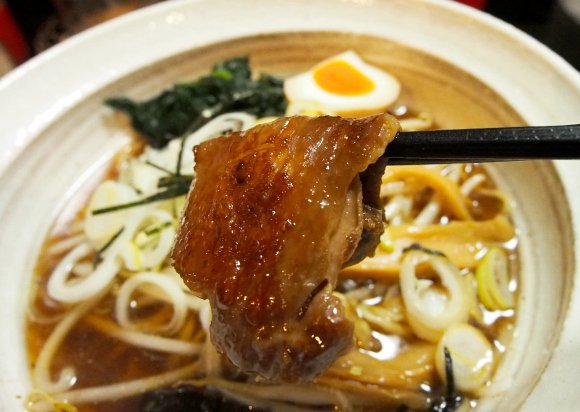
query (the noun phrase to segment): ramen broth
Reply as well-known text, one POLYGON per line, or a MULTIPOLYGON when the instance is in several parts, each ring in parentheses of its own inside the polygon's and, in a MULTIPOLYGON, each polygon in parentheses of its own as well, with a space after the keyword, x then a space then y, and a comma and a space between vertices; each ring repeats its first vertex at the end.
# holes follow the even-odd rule
MULTIPOLYGON (((432 116, 431 128, 478 127, 521 125, 523 120, 496 94, 476 79, 457 68, 422 52, 376 38, 330 33, 303 33, 299 34, 265 36, 231 41, 217 47, 198 50, 158 63, 156 67, 146 69, 136 77, 145 79, 172 65, 195 68, 192 73, 203 73, 202 67, 235 54, 248 53, 259 71, 284 75, 300 71, 332 53, 351 48, 356 49, 369 61, 389 71, 402 83, 402 95, 390 111, 401 120, 419 118, 423 112, 432 116), (303 44, 309 45, 305 52, 303 44)), ((192 363, 192 357, 140 348, 121 341, 104 332, 107 320, 114 322, 116 285, 69 331, 55 355, 51 367, 53 380, 67 366, 74 365, 76 383, 74 389, 108 385, 159 374, 187 366, 192 363)), ((127 160, 141 153, 144 147, 138 143, 112 160, 107 169, 86 184, 57 219, 38 257, 26 324, 26 339, 30 365, 33 369, 43 346, 61 319, 73 305, 59 303, 49 297, 45 289, 49 277, 66 252, 55 252, 54 247, 66 239, 82 235, 83 220, 89 212, 86 205, 91 192, 102 180, 115 178, 127 160)), ((361 304, 372 307, 393 298, 400 304, 399 280, 391 274, 379 275, 375 272, 355 267, 347 270, 340 276, 337 291, 361 304)), ((467 208, 475 222, 489 220, 505 212, 511 201, 496 188, 492 178, 483 165, 462 165, 462 183, 475 175, 483 176, 479 189, 471 192, 467 208)), ((500 362, 515 327, 517 309, 489 310, 480 302, 477 306, 481 314, 480 322, 470 319, 490 342, 494 350, 494 370, 500 362)), ((408 335, 409 325, 403 321, 404 333, 400 336, 390 334, 373 327, 372 334, 358 351, 380 361, 394 359, 398 353, 423 342, 415 334, 408 335)), ((173 307, 147 295, 135 293, 130 312, 131 321, 137 325, 143 319, 163 324, 173 316, 173 307)), ((373 403, 380 402, 380 396, 351 384, 332 366, 330 372, 321 376, 316 384, 355 394, 353 402, 366 406, 366 395, 373 403)), ((137 412, 143 403, 143 394, 114 401, 74 404, 80 412, 137 412)), ((190 312, 184 325, 176 334, 180 340, 202 344, 208 339, 201 320, 190 312)), ((519 264, 516 238, 500 245, 508 252, 512 291, 517 290, 519 264)), ((428 187, 421 187, 410 195, 413 200, 410 215, 417 216, 433 198, 434 190, 428 187)), ((444 385, 432 365, 425 369, 425 381, 434 383, 424 387, 434 396, 444 392, 444 385)), ((223 376, 235 376, 236 383, 244 381, 230 364, 223 362, 223 376)), ((446 224, 455 218, 444 209, 437 223, 446 224)), ((357 381, 360 372, 353 366, 350 378, 357 381)), ((203 379, 201 372, 193 372, 188 379, 203 379)), ((432 279, 432 271, 427 268, 420 276, 432 279)), ((460 268, 462 275, 475 272, 475 268, 460 268)), ((392 200, 393 195, 384 195, 385 206, 392 200)), ((435 347, 431 343, 426 353, 432 353, 435 347)), ((126 81, 120 87, 129 87, 132 82, 126 81)), ((95 252, 85 260, 90 263, 95 252)), ((411 176, 412 185, 419 187, 411 176)), ((467 393, 468 399, 477 397, 467 393)), ((398 408, 387 401, 387 405, 398 408)))

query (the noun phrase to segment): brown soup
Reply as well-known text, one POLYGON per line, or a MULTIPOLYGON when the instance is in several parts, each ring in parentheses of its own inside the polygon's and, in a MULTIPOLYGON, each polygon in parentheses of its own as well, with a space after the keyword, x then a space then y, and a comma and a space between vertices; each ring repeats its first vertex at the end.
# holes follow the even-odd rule
MULTIPOLYGON (((481 165, 388 168, 383 183, 385 208, 395 208, 400 201, 399 212, 386 212, 391 233, 370 261, 344 271, 338 288, 357 325, 357 347, 352 356, 346 355, 316 381, 314 386, 278 387, 280 396, 265 395, 261 390, 270 388, 255 377, 242 375, 210 349, 202 318, 189 305, 188 315, 177 330, 157 334, 162 337, 197 344, 200 349, 193 354, 183 355, 145 348, 119 340, 115 305, 122 284, 136 272, 123 267, 106 291, 63 337, 51 361, 49 375, 54 382, 65 367, 74 366, 74 386, 49 394, 54 399, 67 400, 70 393, 85 388, 104 387, 117 384, 190 368, 175 379, 161 380, 154 388, 169 386, 183 380, 201 386, 221 388, 230 395, 259 407, 302 406, 321 410, 342 409, 354 405, 355 409, 372 410, 390 408, 425 409, 445 394, 446 387, 435 367, 436 342, 419 336, 408 320, 399 281, 402 252, 413 244, 443 252, 471 286, 475 302, 466 322, 479 330, 493 349, 494 359, 491 369, 496 368, 511 336, 518 308, 494 309, 482 301, 474 274, 484 255, 493 246, 500 246, 509 258, 510 291, 517 294, 518 270, 517 240, 511 226, 507 199, 481 165), (440 182, 451 185, 460 193, 462 185, 478 180, 477 184, 460 198, 469 216, 470 223, 455 210, 457 200, 449 199, 440 182), (411 227, 434 201, 439 209, 422 225, 435 233, 415 238, 411 227), (319 388, 320 400, 312 402, 312 391, 319 388), (476 233, 470 238, 465 235, 466 227, 476 233), (390 376, 399 369, 407 376, 390 376), (294 390, 297 398, 282 396, 294 390)), ((245 38, 206 47, 179 55, 144 69, 110 87, 107 92, 145 97, 174 82, 194 78, 205 73, 213 63, 238 55, 249 55, 254 70, 283 76, 303 71, 326 57, 350 49, 356 50, 366 61, 384 69, 399 79, 403 87, 399 102, 391 109, 402 121, 416 118, 424 112, 434 119, 429 128, 491 127, 522 125, 523 121, 498 94, 467 73, 427 54, 379 38, 335 33, 294 33, 245 38)), ((38 260, 26 331, 30 368, 34 371, 43 347, 65 318, 85 303, 61 303, 49 296, 46 285, 55 268, 72 249, 65 246, 68 239, 77 238, 83 241, 83 221, 89 212, 86 205, 90 193, 102 180, 119 177, 129 159, 142 153, 140 146, 113 159, 108 169, 77 195, 55 223, 38 260)), ((157 298, 159 293, 130 293, 129 320, 136 328, 146 333, 171 321, 177 309, 157 298)), ((145 394, 132 395, 113 401, 76 393, 69 398, 79 411, 138 411, 152 396, 145 394)), ((431 267, 417 266, 417 278, 429 281, 435 290, 444 289, 431 267)), ((80 262, 79 272, 90 271, 96 254, 95 247, 80 262)), ((462 394, 468 402, 477 403, 477 389, 462 394)), ((166 259, 155 271, 169 267, 166 259)), ((178 216, 178 207, 173 209, 174 217, 178 216)))

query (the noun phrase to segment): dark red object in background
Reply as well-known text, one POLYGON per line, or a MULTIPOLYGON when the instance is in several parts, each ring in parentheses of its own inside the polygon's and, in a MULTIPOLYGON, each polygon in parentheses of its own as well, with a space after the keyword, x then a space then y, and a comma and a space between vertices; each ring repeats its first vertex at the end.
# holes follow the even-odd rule
POLYGON ((8 52, 15 63, 18 64, 29 58, 29 49, 25 40, 14 20, 6 4, 2 1, 0 1, 0 42, 8 52))
POLYGON ((482 9, 482 10, 486 7, 487 1, 488 0, 458 0, 458 2, 463 3, 470 6, 474 7, 478 9, 482 9))

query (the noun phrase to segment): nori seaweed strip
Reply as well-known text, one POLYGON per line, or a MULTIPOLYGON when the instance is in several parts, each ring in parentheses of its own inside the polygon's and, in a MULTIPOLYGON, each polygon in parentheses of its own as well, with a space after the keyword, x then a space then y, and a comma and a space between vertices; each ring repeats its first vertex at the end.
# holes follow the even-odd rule
POLYGON ((180 185, 175 186, 159 192, 137 201, 112 206, 98 209, 91 210, 92 215, 98 215, 117 211, 129 208, 143 205, 159 201, 167 200, 187 194, 189 189, 189 186, 186 188, 180 185))
POLYGON ((109 248, 112 244, 121 234, 124 230, 124 227, 123 227, 111 237, 97 252, 94 257, 92 261, 93 267, 95 267, 100 263, 102 254, 109 248))
POLYGON ((438 399, 434 400, 430 409, 431 412, 453 412, 463 403, 463 396, 457 393, 456 394, 453 367, 453 360, 447 347, 443 347, 445 362, 446 386, 446 393, 438 399))
POLYGON ((414 243, 409 246, 403 249, 401 252, 406 253, 410 251, 421 251, 428 254, 435 256, 447 257, 445 254, 440 251, 427 248, 422 245, 418 243, 414 243))
POLYGON ((260 117, 284 115, 287 103, 283 90, 283 81, 272 76, 262 75, 256 79, 252 78, 248 57, 237 57, 215 65, 211 73, 193 82, 177 84, 149 100, 137 102, 125 97, 115 97, 105 100, 106 105, 130 116, 132 126, 145 140, 151 147, 164 148, 171 140, 195 131, 217 115, 231 111, 244 111, 260 117))

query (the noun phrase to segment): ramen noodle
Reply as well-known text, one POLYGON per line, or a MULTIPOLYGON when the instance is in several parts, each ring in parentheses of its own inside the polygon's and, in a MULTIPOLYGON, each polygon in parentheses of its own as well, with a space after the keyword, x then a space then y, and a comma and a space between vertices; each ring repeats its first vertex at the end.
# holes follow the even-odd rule
MULTIPOLYGON (((510 200, 495 184, 483 165, 469 164, 414 166, 387 166, 379 189, 387 226, 374 256, 341 270, 333 296, 343 304, 347 318, 354 323, 355 346, 309 383, 278 383, 240 372, 218 353, 209 340, 210 310, 208 302, 192 294, 171 266, 170 254, 189 182, 194 181, 192 147, 228 132, 247 129, 276 117, 258 117, 251 110, 226 112, 211 117, 203 126, 161 148, 153 148, 137 138, 132 146, 117 155, 105 177, 99 180, 83 207, 72 216, 64 216, 48 238, 39 257, 27 315, 27 341, 33 389, 27 400, 28 410, 111 411, 163 410, 161 398, 208 399, 227 410, 248 405, 258 410, 373 410, 390 407, 394 410, 452 410, 476 406, 478 398, 484 396, 510 340, 517 311, 518 277, 517 237, 510 217, 510 200), (157 194, 172 189, 172 196, 157 194)), ((387 76, 390 101, 355 106, 291 99, 283 115, 335 115, 337 107, 349 113, 388 109, 398 119, 403 130, 437 129, 437 117, 406 105, 398 97, 399 83, 387 76)), ((364 77, 366 68, 354 57, 353 70, 364 77)), ((326 93, 333 86, 325 79, 326 93)), ((332 70, 343 70, 340 62, 332 70)))

